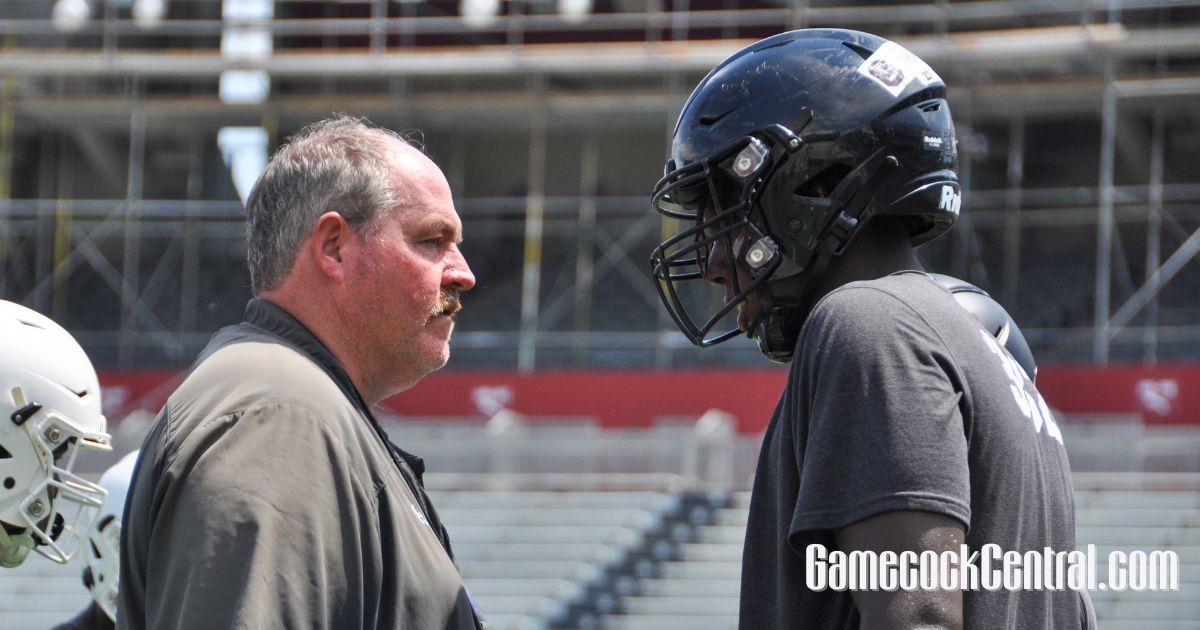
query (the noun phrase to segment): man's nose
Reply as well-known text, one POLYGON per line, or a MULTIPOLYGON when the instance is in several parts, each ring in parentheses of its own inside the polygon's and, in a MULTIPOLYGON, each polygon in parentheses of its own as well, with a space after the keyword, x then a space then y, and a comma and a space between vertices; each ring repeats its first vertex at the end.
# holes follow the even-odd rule
POLYGON ((455 288, 460 291, 470 290, 476 283, 475 278, 465 258, 456 246, 453 251, 448 257, 443 274, 443 285, 455 288))
POLYGON ((726 242, 722 239, 709 245, 704 270, 704 279, 709 283, 725 286, 729 284, 731 270, 729 257, 726 242))

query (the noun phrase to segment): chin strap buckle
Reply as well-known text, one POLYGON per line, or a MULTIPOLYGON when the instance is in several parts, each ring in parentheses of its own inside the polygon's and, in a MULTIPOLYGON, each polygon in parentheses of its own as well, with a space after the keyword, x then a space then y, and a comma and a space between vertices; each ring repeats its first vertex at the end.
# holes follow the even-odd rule
POLYGON ((858 219, 852 217, 844 212, 839 212, 832 225, 828 235, 836 241, 838 250, 846 242, 856 229, 859 223, 858 219))

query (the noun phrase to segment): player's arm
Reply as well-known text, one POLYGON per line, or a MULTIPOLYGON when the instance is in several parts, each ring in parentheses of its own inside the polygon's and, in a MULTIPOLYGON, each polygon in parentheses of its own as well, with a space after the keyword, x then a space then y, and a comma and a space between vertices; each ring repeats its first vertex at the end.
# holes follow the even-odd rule
MULTIPOLYGON (((961 521, 942 514, 920 511, 892 511, 869 517, 835 531, 837 547, 842 551, 872 551, 877 553, 888 550, 896 552, 911 551, 919 553, 929 550, 939 554, 944 551, 957 552, 965 539, 965 529, 961 521)), ((875 630, 959 630, 963 629, 962 590, 905 590, 893 591, 853 591, 852 596, 861 614, 860 628, 875 630)))

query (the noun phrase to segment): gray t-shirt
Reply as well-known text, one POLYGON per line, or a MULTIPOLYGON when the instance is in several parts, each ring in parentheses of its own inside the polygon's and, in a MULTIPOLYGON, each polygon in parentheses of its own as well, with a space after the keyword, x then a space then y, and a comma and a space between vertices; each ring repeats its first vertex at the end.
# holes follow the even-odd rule
MULTIPOLYGON (((1070 471, 1060 432, 1034 385, 974 317, 958 306, 952 295, 923 273, 906 272, 867 282, 852 283, 832 292, 817 304, 802 331, 787 387, 764 437, 753 490, 743 558, 740 627, 746 630, 779 628, 858 629, 859 615, 849 591, 809 591, 805 585, 804 551, 811 542, 835 548, 834 531, 862 519, 889 511, 912 510, 939 513, 961 521, 968 530, 966 541, 973 551, 993 542, 1006 551, 1074 550, 1074 506, 1070 471)), ((964 592, 965 629, 1080 629, 1080 595, 1071 591, 999 591, 964 592)))

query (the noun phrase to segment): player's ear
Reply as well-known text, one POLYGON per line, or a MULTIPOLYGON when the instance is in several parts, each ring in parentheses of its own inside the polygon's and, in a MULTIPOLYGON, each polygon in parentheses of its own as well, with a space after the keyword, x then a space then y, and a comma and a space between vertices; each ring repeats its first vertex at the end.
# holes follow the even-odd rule
POLYGON ((344 282, 348 275, 346 268, 347 255, 354 233, 345 218, 337 212, 329 211, 319 217, 307 244, 308 251, 317 269, 327 278, 338 283, 344 282))

